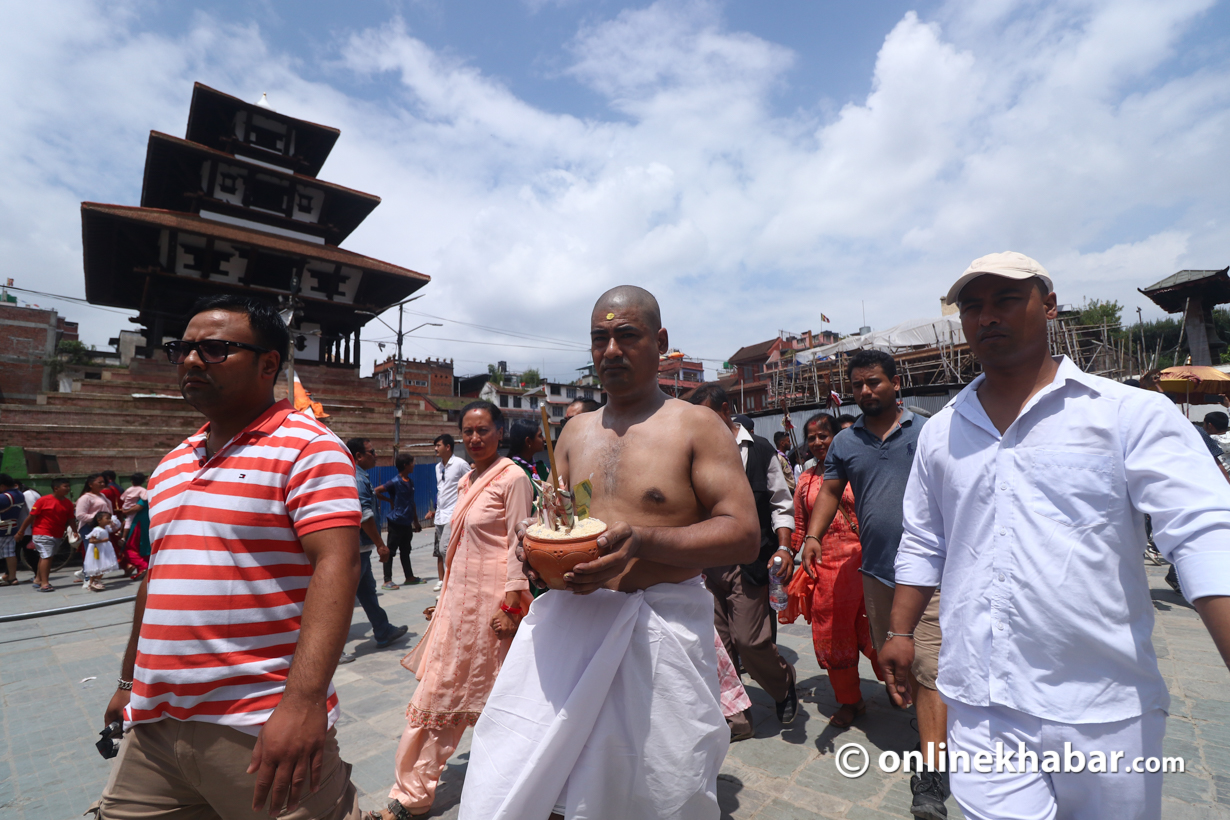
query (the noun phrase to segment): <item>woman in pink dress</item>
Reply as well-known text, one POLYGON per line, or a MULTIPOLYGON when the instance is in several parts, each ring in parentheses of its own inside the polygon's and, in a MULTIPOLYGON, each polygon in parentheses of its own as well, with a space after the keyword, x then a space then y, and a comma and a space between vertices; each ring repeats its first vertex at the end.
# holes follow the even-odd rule
POLYGON ((467 727, 475 724, 486 702, 516 630, 531 601, 528 582, 515 555, 517 523, 531 516, 532 485, 521 467, 497 454, 504 423, 501 411, 489 402, 475 401, 464 407, 460 424, 462 439, 474 466, 459 482, 459 499, 453 513, 443 589, 425 635, 402 663, 420 680, 407 711, 407 724, 396 755, 396 780, 388 807, 368 816, 377 820, 399 820, 405 816, 423 816, 430 811, 441 772, 467 727))
MULTIPOLYGON (((839 504, 839 509, 820 546, 820 560, 812 562, 790 587, 792 592, 811 586, 810 593, 801 608, 811 622, 814 648, 820 666, 826 669, 840 707, 829 722, 840 728, 847 727, 867 710, 861 692, 858 668, 860 651, 868 657, 878 678, 884 680, 870 636, 859 570, 861 566, 861 547, 852 491, 848 485, 839 504)), ((823 481, 825 459, 834 436, 839 432, 836 420, 827 414, 818 414, 807 421, 804 428, 807 446, 818 464, 800 475, 796 488, 794 549, 801 550, 815 502, 823 481)))

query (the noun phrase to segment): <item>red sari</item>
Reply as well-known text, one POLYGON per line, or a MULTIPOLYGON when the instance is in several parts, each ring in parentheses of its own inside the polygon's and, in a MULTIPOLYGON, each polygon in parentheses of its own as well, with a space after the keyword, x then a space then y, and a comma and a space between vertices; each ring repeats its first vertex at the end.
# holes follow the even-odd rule
MULTIPOLYGON (((816 577, 814 581, 804 571, 797 572, 790 585, 791 604, 786 613, 801 614, 811 623, 814 646, 818 663, 827 670, 839 703, 854 704, 860 702, 858 667, 860 651, 870 659, 877 678, 884 679, 870 635, 859 569, 861 565, 861 546, 858 536, 853 494, 848 484, 840 502, 838 512, 822 541, 822 560, 814 565, 816 577)), ((819 466, 803 472, 798 479, 795 498, 795 527, 793 544, 796 551, 802 547, 815 501, 823 482, 823 468, 819 466)))

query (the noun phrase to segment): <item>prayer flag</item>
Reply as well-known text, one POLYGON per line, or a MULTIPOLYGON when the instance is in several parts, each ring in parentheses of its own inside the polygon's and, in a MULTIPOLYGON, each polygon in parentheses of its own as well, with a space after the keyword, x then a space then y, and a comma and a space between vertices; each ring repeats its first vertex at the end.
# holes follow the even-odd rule
POLYGON ((822 313, 821 313, 820 317, 822 322, 825 323, 831 323, 830 319, 822 313))

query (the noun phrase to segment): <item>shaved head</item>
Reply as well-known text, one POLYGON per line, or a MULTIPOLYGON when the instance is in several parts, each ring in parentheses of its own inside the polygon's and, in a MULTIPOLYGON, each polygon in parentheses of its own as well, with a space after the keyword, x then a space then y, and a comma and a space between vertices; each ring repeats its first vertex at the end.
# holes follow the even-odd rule
POLYGON ((594 306, 593 312, 594 318, 604 318, 607 313, 618 311, 629 311, 638 316, 651 333, 656 333, 662 327, 660 310, 657 300, 650 292, 637 286, 625 285, 613 288, 601 295, 594 306))

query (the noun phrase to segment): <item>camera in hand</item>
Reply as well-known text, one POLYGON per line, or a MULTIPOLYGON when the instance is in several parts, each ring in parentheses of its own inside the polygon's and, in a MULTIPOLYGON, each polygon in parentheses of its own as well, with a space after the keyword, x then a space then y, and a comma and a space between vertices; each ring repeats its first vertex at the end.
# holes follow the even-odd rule
POLYGON ((114 721, 100 732, 100 740, 95 744, 103 759, 111 759, 117 756, 123 732, 122 722, 114 721))

